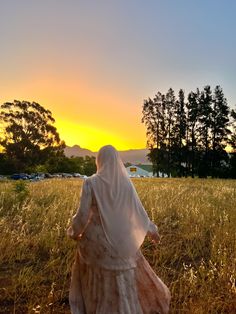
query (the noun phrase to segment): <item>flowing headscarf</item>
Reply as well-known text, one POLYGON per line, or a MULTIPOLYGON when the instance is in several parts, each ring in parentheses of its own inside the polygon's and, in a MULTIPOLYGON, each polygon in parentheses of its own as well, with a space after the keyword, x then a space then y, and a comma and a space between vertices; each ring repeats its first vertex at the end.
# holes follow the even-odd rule
POLYGON ((98 153, 96 160, 97 168, 97 173, 90 178, 92 189, 96 199, 103 228, 107 239, 116 251, 119 256, 125 257, 134 256, 141 245, 148 230, 150 220, 141 202, 116 149, 112 145, 108 145, 101 148, 98 153))

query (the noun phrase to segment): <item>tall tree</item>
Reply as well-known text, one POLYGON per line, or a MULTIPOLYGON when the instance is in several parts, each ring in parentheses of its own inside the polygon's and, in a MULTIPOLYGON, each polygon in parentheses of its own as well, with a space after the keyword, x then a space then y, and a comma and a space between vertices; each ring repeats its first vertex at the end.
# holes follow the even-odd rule
POLYGON ((235 152, 236 154, 236 110, 232 110, 230 114, 231 120, 232 131, 231 136, 229 139, 229 143, 234 153, 235 152))
POLYGON ((188 101, 186 105, 187 111, 187 126, 186 143, 189 154, 188 165, 189 171, 192 177, 196 176, 195 175, 196 167, 196 160, 197 148, 198 136, 197 132, 198 128, 199 110, 199 102, 200 92, 198 88, 196 92, 197 93, 191 92, 189 93, 188 97, 188 101))
POLYGON ((210 153, 211 145, 210 147, 211 141, 211 137, 212 115, 212 93, 211 89, 209 85, 206 85, 200 95, 199 108, 199 144, 201 153, 201 157, 198 172, 200 177, 208 177, 206 176, 210 174, 210 153))
POLYGON ((55 121, 51 112, 35 102, 22 101, 14 100, 14 102, 9 102, 5 103, 0 106, 1 114, 0 118, 3 136, 0 141, 0 143, 7 158, 9 158, 14 164, 15 170, 22 171, 29 167, 31 167, 35 165, 44 163, 49 157, 55 154, 63 154, 64 142, 62 142, 56 129, 53 125, 55 121))
POLYGON ((150 150, 150 152, 148 156, 153 164, 154 172, 158 174, 159 171, 167 173, 168 176, 170 176, 174 166, 172 156, 173 158, 173 145, 175 141, 175 131, 174 127, 175 123, 175 97, 173 89, 170 88, 165 95, 159 92, 155 95, 154 99, 149 99, 144 101, 143 110, 143 115, 142 122, 146 124, 147 130, 147 145, 150 150))
POLYGON ((167 92, 165 96, 165 106, 166 136, 166 141, 167 161, 167 172, 168 178, 171 174, 171 170, 173 170, 173 168, 174 164, 172 163, 174 159, 173 158, 174 149, 176 141, 175 127, 176 119, 175 121, 176 107, 176 100, 175 96, 174 91, 171 87, 167 92))
POLYGON ((181 88, 179 91, 178 98, 175 103, 175 123, 174 127, 175 141, 173 149, 174 152, 173 157, 176 163, 177 171, 178 176, 182 176, 185 174, 186 162, 184 145, 186 144, 186 125, 185 98, 184 92, 181 88), (182 165, 184 164, 185 166, 182 165))
MULTIPOLYGON (((170 88, 166 94, 158 92, 153 99, 149 99, 144 102, 143 109, 143 121, 147 128, 147 145, 150 150, 149 157, 153 164, 156 173, 159 171, 176 176, 191 175, 193 178, 196 174, 201 177, 214 176, 225 176, 228 172, 229 164, 228 155, 226 151, 227 140, 231 132, 229 126, 229 108, 222 89, 220 86, 216 86, 213 94, 210 86, 206 85, 201 92, 197 87, 196 92, 191 91, 188 95, 186 103, 184 92, 181 88, 176 100, 174 91, 170 88)), ((235 131, 231 137, 230 144, 236 150, 236 121, 235 124, 235 131)), ((235 121, 236 112, 232 110, 231 119, 235 121)))
POLYGON ((167 139, 166 135, 167 133, 166 123, 165 106, 165 96, 159 92, 155 96, 153 100, 149 98, 149 99, 144 101, 143 108, 143 113, 142 122, 146 125, 147 131, 146 133, 147 137, 147 146, 150 150, 150 153, 148 155, 149 160, 153 163, 153 167, 154 173, 158 174, 160 172, 166 172, 167 166, 166 160, 168 160, 162 156, 166 155, 167 139))
POLYGON ((213 98, 212 119, 211 124, 212 122, 211 130, 212 138, 212 142, 211 146, 212 150, 211 154, 212 156, 211 161, 212 159, 212 175, 213 177, 217 176, 217 171, 219 171, 221 167, 221 161, 227 159, 227 155, 225 151, 225 148, 227 144, 228 138, 231 132, 229 128, 229 116, 230 110, 225 97, 222 89, 220 86, 216 86, 214 92, 213 98))
POLYGON ((232 110, 230 114, 231 121, 232 131, 231 135, 229 139, 229 145, 231 146, 230 161, 230 177, 236 179, 236 110, 232 110))
POLYGON ((147 131, 146 130, 147 142, 147 146, 150 148, 154 147, 156 145, 157 147, 159 142, 158 137, 159 136, 158 129, 159 127, 157 119, 157 114, 156 110, 158 109, 155 105, 153 100, 149 98, 148 100, 144 100, 143 108, 142 113, 143 113, 142 122, 143 123, 145 124, 147 131))

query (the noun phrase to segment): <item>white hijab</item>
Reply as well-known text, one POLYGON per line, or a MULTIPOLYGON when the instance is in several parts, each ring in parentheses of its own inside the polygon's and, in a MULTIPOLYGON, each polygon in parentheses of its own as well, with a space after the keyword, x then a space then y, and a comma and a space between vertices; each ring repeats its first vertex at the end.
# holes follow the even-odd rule
POLYGON ((108 145, 101 148, 98 153, 96 160, 97 168, 97 173, 90 178, 91 185, 96 199, 104 231, 109 242, 121 257, 129 257, 135 255, 142 243, 149 227, 149 218, 141 203, 141 202, 124 166, 115 148, 110 145, 108 145))

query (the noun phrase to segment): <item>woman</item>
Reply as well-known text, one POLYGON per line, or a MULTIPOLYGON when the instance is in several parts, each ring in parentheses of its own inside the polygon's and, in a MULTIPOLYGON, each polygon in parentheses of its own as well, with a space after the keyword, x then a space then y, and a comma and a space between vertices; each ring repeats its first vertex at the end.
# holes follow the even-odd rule
POLYGON ((146 235, 150 236, 153 242, 159 242, 159 237, 156 225, 150 221, 146 212, 142 205, 134 187, 118 154, 114 147, 109 145, 101 148, 96 158, 97 173, 84 181, 79 208, 72 220, 72 225, 68 230, 68 235, 78 241, 76 260, 73 266, 69 299, 72 314, 152 314, 156 313, 163 314, 168 313, 169 309, 170 295, 169 290, 161 280, 157 277, 140 251, 140 247, 146 235))

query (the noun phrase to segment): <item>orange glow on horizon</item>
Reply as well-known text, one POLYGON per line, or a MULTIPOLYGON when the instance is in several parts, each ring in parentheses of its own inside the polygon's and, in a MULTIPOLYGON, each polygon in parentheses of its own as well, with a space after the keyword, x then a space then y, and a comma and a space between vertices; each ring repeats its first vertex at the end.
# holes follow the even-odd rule
POLYGON ((69 121, 61 120, 57 119, 55 126, 56 126, 60 135, 61 139, 65 141, 67 146, 72 146, 76 144, 83 148, 89 149, 92 151, 98 151, 102 146, 110 144, 115 147, 119 150, 123 150, 145 148, 140 145, 138 141, 132 141, 125 139, 111 131, 112 132, 108 132, 104 129, 94 127, 90 125, 83 125, 79 124, 69 121))
POLYGON ((118 150, 139 149, 144 149, 146 144, 145 127, 141 123, 141 109, 142 103, 139 105, 138 101, 130 99, 124 95, 117 95, 116 90, 103 90, 91 83, 90 87, 84 76, 83 81, 76 77, 62 78, 40 73, 35 80, 22 79, 14 86, 10 84, 5 86, 4 93, 1 94, 1 104, 7 101, 20 100, 35 101, 52 112, 52 114, 56 121, 55 125, 59 133, 61 140, 64 140, 68 146, 78 145, 92 151, 98 151, 101 146, 109 144, 114 145, 118 150))

